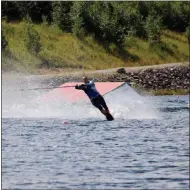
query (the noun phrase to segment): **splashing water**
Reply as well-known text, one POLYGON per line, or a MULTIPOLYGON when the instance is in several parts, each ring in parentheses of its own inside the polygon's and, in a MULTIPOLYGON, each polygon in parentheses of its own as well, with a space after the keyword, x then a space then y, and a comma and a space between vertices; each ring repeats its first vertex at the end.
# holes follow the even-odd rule
POLYGON ((140 119, 153 119, 158 117, 158 114, 156 108, 152 105, 151 101, 151 97, 145 96, 141 96, 132 88, 126 83, 126 84, 115 90, 106 95, 105 96, 106 99, 108 104, 111 108, 111 112, 112 112, 115 118, 140 119))
MULTIPOLYGON (((14 78, 10 77, 3 80, 2 87, 2 113, 3 117, 9 117, 13 118, 18 117, 38 117, 42 118, 59 117, 67 119, 94 118, 102 118, 102 114, 95 108, 94 108, 90 102, 83 101, 75 103, 69 102, 58 94, 54 94, 53 98, 49 101, 42 99, 37 99, 39 96, 47 94, 49 90, 28 91, 27 89, 44 87, 43 78, 38 78, 34 76, 22 76, 24 77, 14 78), (24 88, 27 90, 21 91, 18 90, 24 88)), ((112 114, 115 118, 132 119, 150 119, 157 118, 157 112, 151 104, 150 98, 141 96, 127 84, 126 84, 109 93, 104 96, 107 104, 112 114)), ((56 83, 52 79, 52 83, 56 83)))

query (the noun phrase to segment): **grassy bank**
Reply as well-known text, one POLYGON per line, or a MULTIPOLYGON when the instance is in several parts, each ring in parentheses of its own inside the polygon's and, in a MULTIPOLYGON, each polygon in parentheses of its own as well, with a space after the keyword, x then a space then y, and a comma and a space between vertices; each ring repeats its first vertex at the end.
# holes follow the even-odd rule
POLYGON ((92 36, 87 36, 82 40, 75 38, 72 34, 64 33, 56 27, 43 24, 39 25, 34 25, 34 29, 39 33, 40 37, 41 50, 37 55, 33 55, 27 51, 24 39, 25 34, 24 31, 25 22, 15 23, 8 23, 2 22, 2 28, 9 45, 9 49, 11 53, 11 58, 3 54, 2 59, 2 69, 7 71, 12 70, 17 71, 21 70, 33 73, 37 73, 44 68, 52 69, 75 69, 88 70, 105 69, 117 67, 121 67, 151 65, 167 63, 188 61, 188 44, 187 39, 184 34, 175 33, 167 30, 163 32, 161 37, 162 43, 160 46, 150 49, 147 41, 134 37, 126 38, 124 47, 122 51, 112 44, 105 48, 96 41, 94 40, 92 36))
POLYGON ((190 89, 178 89, 174 90, 168 89, 163 89, 159 90, 152 90, 148 92, 149 94, 157 96, 168 95, 186 95, 190 94, 190 89))
POLYGON ((172 95, 189 95, 190 93, 190 89, 158 89, 146 90, 142 87, 138 85, 132 85, 132 89, 133 87, 139 94, 150 95, 157 96, 172 95))

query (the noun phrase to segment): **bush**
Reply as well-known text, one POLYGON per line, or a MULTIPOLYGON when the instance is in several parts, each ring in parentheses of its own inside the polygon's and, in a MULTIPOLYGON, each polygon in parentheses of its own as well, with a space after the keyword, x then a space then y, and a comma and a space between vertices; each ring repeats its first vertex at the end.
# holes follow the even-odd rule
POLYGON ((71 9, 70 16, 72 19, 72 30, 73 34, 79 38, 83 38, 85 34, 84 23, 84 14, 85 6, 86 2, 74 2, 72 7, 71 9))
POLYGON ((27 48, 30 53, 35 54, 35 55, 39 53, 41 48, 40 40, 40 36, 36 30, 34 29, 32 24, 28 23, 26 23, 25 28, 25 43, 27 48))
POLYGON ((152 45, 160 43, 161 39, 162 23, 162 18, 158 15, 157 15, 153 12, 151 13, 150 13, 146 19, 145 29, 147 33, 149 44, 152 45))
POLYGON ((190 42, 190 27, 189 25, 186 29, 186 36, 188 40, 189 44, 190 42))
POLYGON ((70 11, 72 4, 72 2, 66 2, 62 1, 64 2, 56 1, 58 2, 52 2, 52 6, 53 12, 52 11, 53 23, 55 24, 62 30, 66 32, 71 32, 71 24, 70 11))
POLYGON ((146 32, 144 28, 144 24, 143 15, 140 14, 139 7, 138 8, 139 3, 137 2, 121 2, 116 4, 114 1, 112 4, 114 8, 118 12, 117 16, 118 18, 118 22, 123 28, 124 33, 128 36, 135 36, 142 37, 142 38, 146 37, 146 32))
POLYGON ((8 22, 17 20, 21 20, 21 13, 19 9, 18 8, 18 2, 14 1, 2 1, 1 3, 2 7, 1 12, 2 18, 6 18, 7 23, 8 22))
POLYGON ((8 41, 7 41, 3 31, 2 29, 1 42, 1 48, 3 52, 5 51, 8 46, 8 41))
POLYGON ((124 39, 125 35, 124 34, 125 25, 121 24, 120 21, 121 15, 118 8, 113 5, 113 3, 109 2, 92 2, 84 9, 86 10, 84 16, 85 26, 86 30, 90 33, 93 33, 97 39, 101 42, 102 42, 114 43, 121 47, 124 42, 124 39))

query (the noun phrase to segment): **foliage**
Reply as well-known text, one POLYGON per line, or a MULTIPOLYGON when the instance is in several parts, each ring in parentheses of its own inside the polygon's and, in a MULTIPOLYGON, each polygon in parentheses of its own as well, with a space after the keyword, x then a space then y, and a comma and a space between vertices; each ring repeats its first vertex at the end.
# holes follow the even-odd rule
POLYGON ((37 54, 40 52, 41 45, 40 42, 40 36, 38 32, 34 29, 32 24, 28 22, 26 22, 25 27, 25 40, 24 38, 26 46, 29 52, 36 55, 37 54))
POLYGON ((71 10, 70 15, 71 19, 72 31, 74 35, 80 38, 83 38, 85 34, 84 23, 84 16, 85 6, 86 2, 80 2, 82 1, 76 2, 78 1, 74 2, 72 7, 71 10))
POLYGON ((19 9, 18 5, 16 1, 2 1, 1 3, 2 7, 1 12, 2 18, 5 18, 7 22, 16 20, 20 20, 21 18, 21 13, 19 9))
POLYGON ((44 14, 47 18, 48 22, 51 22, 52 4, 52 2, 50 1, 2 1, 2 17, 6 17, 7 19, 7 21, 11 21, 20 20, 24 18, 28 14, 32 21, 35 22, 42 22, 42 17, 44 14))
POLYGON ((146 20, 146 24, 145 27, 150 45, 156 44, 160 43, 161 39, 162 24, 162 20, 161 17, 154 12, 152 12, 147 16, 146 20))
POLYGON ((186 36, 188 40, 189 44, 190 42, 190 27, 189 25, 186 29, 186 36))
POLYGON ((84 19, 85 23, 86 30, 90 33, 94 34, 96 38, 104 42, 108 42, 110 43, 112 42, 117 44, 120 45, 123 43, 124 39, 124 26, 122 26, 119 22, 119 14, 118 10, 114 8, 111 2, 93 2, 88 5, 86 10, 84 19))
MULTIPOLYGON (((76 36, 84 35, 85 32, 90 33, 94 33, 95 36, 101 40, 110 42, 111 43, 115 43, 122 44, 124 40, 124 35, 131 35, 141 37, 143 38, 147 36, 145 25, 149 25, 145 22, 149 22, 155 18, 155 15, 161 17, 163 25, 167 28, 175 31, 184 32, 189 24, 189 1, 178 1, 174 2, 168 1, 132 1, 134 2, 123 1, 60 1, 2 1, 2 18, 6 18, 9 21, 22 20, 28 14, 32 21, 36 23, 43 22, 43 16, 45 16, 48 23, 51 24, 55 24, 59 26, 61 30, 68 32, 73 32, 76 36), (153 16, 153 18, 149 17, 153 16)), ((158 18, 156 22, 160 22, 158 18)))
POLYGON ((5 51, 8 46, 8 42, 4 34, 3 30, 2 29, 1 42, 1 47, 2 51, 5 51))
POLYGON ((56 1, 52 2, 52 13, 53 23, 57 25, 60 29, 64 31, 69 32, 71 31, 71 24, 70 11, 72 4, 72 2, 59 1, 56 1))
MULTIPOLYGON (((174 49, 172 49, 175 45, 169 47, 165 46, 162 36, 162 29, 166 30, 168 29, 179 32, 183 35, 185 30, 189 40, 189 2, 169 1, 106 1, 27 1, 2 1, 2 18, 7 22, 12 23, 21 22, 26 19, 30 22, 25 25, 25 43, 28 50, 33 54, 37 54, 41 51, 40 36, 45 38, 46 32, 42 35, 39 35, 40 31, 33 27, 33 25, 43 23, 43 27, 47 28, 48 25, 52 26, 47 29, 52 31, 54 28, 59 32, 59 36, 66 32, 71 36, 75 36, 85 43, 86 36, 92 37, 107 52, 117 54, 125 60, 129 60, 132 54, 130 51, 132 49, 131 44, 128 39, 138 39, 139 42, 145 41, 140 48, 146 48, 147 44, 146 42, 148 39, 149 45, 156 47, 157 55, 161 59, 166 60, 168 56, 173 56, 174 49)), ((186 54, 180 55, 176 53, 177 58, 186 56, 186 54)), ((83 55, 77 55, 79 60, 82 60, 83 55)), ((47 38, 55 38, 55 36, 50 36, 47 38)))

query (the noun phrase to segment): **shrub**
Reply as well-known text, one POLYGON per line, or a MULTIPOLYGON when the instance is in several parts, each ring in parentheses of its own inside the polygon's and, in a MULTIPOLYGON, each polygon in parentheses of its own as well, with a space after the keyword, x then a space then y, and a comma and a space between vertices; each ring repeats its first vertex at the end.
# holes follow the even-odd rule
POLYGON ((1 48, 3 52, 5 51, 8 46, 8 41, 7 41, 3 31, 2 29, 1 42, 1 48))
POLYGON ((83 16, 84 12, 85 4, 87 2, 74 2, 72 7, 71 9, 70 16, 72 19, 72 33, 79 38, 83 38, 85 34, 84 23, 84 14, 83 16))
POLYGON ((149 44, 152 45, 160 43, 161 39, 162 23, 162 18, 158 15, 154 14, 154 12, 153 12, 151 13, 150 13, 146 19, 145 28, 145 29, 147 33, 149 44))
POLYGON ((188 40, 189 44, 190 42, 190 27, 189 25, 186 29, 186 36, 188 40))
POLYGON ((120 22, 121 14, 119 11, 119 8, 114 6, 113 3, 109 2, 93 2, 84 10, 86 10, 84 16, 85 25, 86 29, 89 33, 93 33, 97 39, 101 42, 105 42, 114 43, 120 46, 124 43, 124 36, 125 25, 120 22))
POLYGON ((41 47, 40 40, 40 36, 36 30, 34 29, 32 24, 28 23, 26 23, 25 28, 25 43, 27 48, 30 53, 34 54, 38 54, 40 51, 41 47))
POLYGON ((53 23, 56 25, 62 30, 66 32, 71 32, 71 24, 70 11, 72 4, 72 2, 65 2, 55 1, 57 2, 52 2, 53 11, 52 14, 53 19, 53 23))

